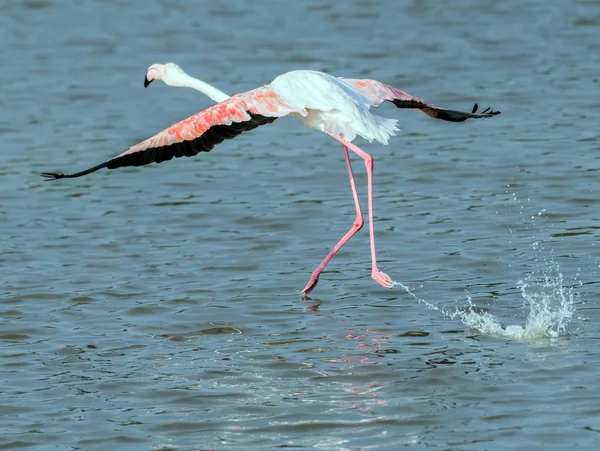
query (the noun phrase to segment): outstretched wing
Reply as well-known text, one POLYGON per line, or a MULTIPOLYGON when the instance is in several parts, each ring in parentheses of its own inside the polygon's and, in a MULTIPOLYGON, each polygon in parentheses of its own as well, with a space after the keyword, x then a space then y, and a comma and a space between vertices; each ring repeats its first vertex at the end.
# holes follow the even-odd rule
POLYGON ((462 122, 470 118, 488 118, 501 113, 488 108, 477 114, 478 105, 475 104, 471 113, 445 109, 434 106, 427 103, 421 99, 414 97, 407 93, 375 80, 365 79, 342 79, 360 92, 370 100, 372 106, 378 106, 384 101, 389 101, 395 104, 399 108, 419 110, 434 118, 454 122, 462 122))
POLYGON ((257 89, 236 95, 186 119, 133 146, 126 151, 98 165, 83 171, 71 174, 44 173, 40 174, 50 180, 80 177, 104 168, 113 169, 126 166, 139 166, 151 163, 159 163, 184 156, 188 157, 212 150, 214 146, 226 139, 231 139, 244 132, 274 121, 279 117, 295 112, 306 115, 306 112, 291 107, 284 103, 269 87, 265 86, 257 89))

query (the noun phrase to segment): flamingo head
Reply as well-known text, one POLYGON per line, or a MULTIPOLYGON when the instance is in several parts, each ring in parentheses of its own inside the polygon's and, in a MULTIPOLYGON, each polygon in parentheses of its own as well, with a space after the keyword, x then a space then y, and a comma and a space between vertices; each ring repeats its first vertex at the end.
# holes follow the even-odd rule
POLYGON ((161 80, 166 84, 170 86, 179 87, 183 86, 182 82, 188 76, 176 63, 168 63, 166 64, 154 64, 149 67, 146 73, 144 81, 144 87, 146 87, 154 80, 161 80))

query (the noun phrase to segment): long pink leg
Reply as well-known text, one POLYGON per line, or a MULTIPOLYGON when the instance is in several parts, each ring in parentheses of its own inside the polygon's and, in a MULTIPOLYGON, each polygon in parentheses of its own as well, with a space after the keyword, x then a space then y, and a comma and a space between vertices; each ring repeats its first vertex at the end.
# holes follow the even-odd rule
POLYGON ((335 135, 329 135, 341 143, 343 147, 349 172, 350 179, 357 212, 357 218, 351 230, 345 235, 313 273, 307 285, 302 292, 305 294, 309 293, 316 285, 320 274, 326 265, 340 248, 361 228, 364 223, 358 199, 348 153, 346 148, 349 148, 364 160, 367 171, 368 185, 368 208, 369 224, 370 242, 372 262, 372 278, 381 285, 390 289, 393 285, 392 279, 378 268, 376 260, 376 255, 374 237, 374 223, 373 219, 372 198, 373 159, 370 155, 351 143, 335 135))
POLYGON ((372 264, 372 278, 381 285, 386 288, 392 288, 394 284, 392 279, 378 268, 376 259, 373 212, 373 189, 372 185, 373 177, 373 169, 374 165, 372 156, 359 148, 350 142, 346 141, 339 136, 330 135, 354 152, 364 160, 367 172, 368 190, 368 207, 369 229, 372 264))
POLYGON ((342 238, 329 253, 318 267, 313 272, 306 286, 302 291, 303 294, 309 294, 315 287, 317 285, 319 276, 328 263, 338 251, 351 237, 363 227, 364 223, 364 219, 361 210, 358 195, 356 188, 350 160, 346 145, 342 141, 342 145, 344 153, 349 176, 352 193, 356 210, 356 218, 352 227, 342 238))
POLYGON ((385 273, 378 268, 376 258, 373 211, 373 188, 372 184, 373 180, 373 171, 374 165, 372 156, 350 142, 346 141, 339 136, 333 135, 329 135, 344 145, 354 152, 364 160, 367 172, 368 192, 368 211, 369 225, 370 243, 372 263, 372 278, 378 283, 384 287, 389 288, 393 287, 393 280, 385 273))

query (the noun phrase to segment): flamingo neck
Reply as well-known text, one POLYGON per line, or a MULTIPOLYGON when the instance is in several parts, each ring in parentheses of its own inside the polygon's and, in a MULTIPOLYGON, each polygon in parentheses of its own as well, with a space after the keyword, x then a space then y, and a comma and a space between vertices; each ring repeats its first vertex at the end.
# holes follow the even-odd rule
POLYGON ((216 102, 221 102, 229 98, 230 96, 221 91, 207 83, 187 75, 180 81, 182 87, 187 87, 192 88, 201 92, 216 102))

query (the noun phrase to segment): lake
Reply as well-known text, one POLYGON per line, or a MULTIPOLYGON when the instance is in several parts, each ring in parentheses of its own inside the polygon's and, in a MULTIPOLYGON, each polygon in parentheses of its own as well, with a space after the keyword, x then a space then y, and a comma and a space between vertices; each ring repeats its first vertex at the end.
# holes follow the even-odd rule
MULTIPOLYGON (((599 209, 600 2, 582 0, 570 2, 463 0, 452 2, 397 1, 207 2, 88 0, 71 4, 41 0, 1 3, 0 36, 4 53, 0 102, 0 213, 2 289, 0 340, 0 449, 165 450, 297 449, 348 450, 440 449, 450 450, 597 449, 600 443, 600 301, 599 209), (374 216, 379 265, 397 284, 388 290, 370 280, 369 229, 365 226, 329 263, 314 291, 304 298, 300 292, 321 260, 351 226, 356 215, 340 144, 288 117, 221 143, 212 152, 143 167, 100 171, 81 178, 44 182, 40 172, 74 172, 89 168, 213 103, 200 93, 155 82, 144 90, 143 79, 148 65, 169 62, 231 94, 256 88, 293 69, 312 69, 350 78, 375 78, 442 107, 469 111, 474 103, 502 111, 500 116, 457 124, 434 120, 423 114, 382 104, 376 114, 398 119, 401 132, 386 146, 357 139, 355 143, 374 156, 374 216)), ((351 155, 366 220, 366 174, 361 160, 351 155)))

